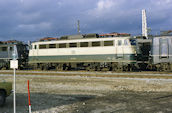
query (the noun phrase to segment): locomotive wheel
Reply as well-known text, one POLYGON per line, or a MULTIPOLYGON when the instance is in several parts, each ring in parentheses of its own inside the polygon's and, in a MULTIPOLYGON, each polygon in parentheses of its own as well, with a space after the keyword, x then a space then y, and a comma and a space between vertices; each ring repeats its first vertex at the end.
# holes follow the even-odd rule
POLYGON ((128 66, 123 66, 123 71, 128 71, 128 69, 129 71, 128 66))
POLYGON ((90 71, 90 68, 88 67, 84 68, 88 71, 90 71))
POLYGON ((63 66, 62 70, 67 70, 68 69, 66 64, 63 64, 63 66))
POLYGON ((156 65, 157 72, 158 71, 170 71, 170 65, 166 63, 164 63, 156 65))
POLYGON ((146 70, 148 66, 146 63, 143 63, 139 65, 140 69, 142 70, 146 70))
POLYGON ((96 71, 96 67, 94 63, 92 63, 88 64, 88 66, 86 68, 87 71, 96 71))
POLYGON ((42 65, 41 70, 46 70, 45 66, 43 66, 42 65))
POLYGON ((71 70, 72 68, 70 64, 67 68, 67 70, 71 70))
POLYGON ((170 71, 170 65, 166 63, 161 65, 163 67, 163 71, 170 71))
POLYGON ((157 71, 162 71, 162 69, 160 65, 160 64, 156 65, 155 66, 157 71))
POLYGON ((94 71, 96 70, 92 67, 86 67, 86 70, 89 71, 94 71))
POLYGON ((95 71, 100 71, 101 70, 99 66, 96 66, 95 69, 95 71))
POLYGON ((112 67, 111 71, 119 72, 119 68, 116 66, 117 67, 112 67))
POLYGON ((0 107, 3 106, 6 100, 5 93, 4 91, 0 91, 0 107))
POLYGON ((123 71, 123 67, 122 66, 118 66, 120 67, 117 67, 117 72, 122 72, 123 71))
POLYGON ((56 70, 61 71, 63 70, 63 65, 62 64, 58 64, 56 68, 56 70))
POLYGON ((117 71, 118 69, 117 65, 118 66, 116 63, 112 63, 110 69, 110 71, 117 71))

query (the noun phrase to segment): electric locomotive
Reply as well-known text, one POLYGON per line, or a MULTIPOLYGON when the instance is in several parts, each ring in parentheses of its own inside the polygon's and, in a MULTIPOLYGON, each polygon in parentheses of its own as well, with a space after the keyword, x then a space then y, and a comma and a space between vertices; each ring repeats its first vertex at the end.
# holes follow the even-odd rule
POLYGON ((15 44, 17 51, 17 57, 19 64, 19 69, 23 69, 27 67, 28 57, 28 53, 29 51, 27 47, 27 44, 25 44, 19 41, 13 40, 8 41, 0 42, 0 69, 9 69, 10 67, 10 60, 12 60, 12 56, 14 47, 15 44))
POLYGON ((87 34, 85 35, 75 35, 63 36, 59 39, 54 40, 50 41, 43 41, 33 42, 30 47, 29 54, 29 64, 36 69, 46 70, 50 69, 63 70, 69 70, 73 68, 76 69, 84 69, 89 71, 92 70, 97 70, 97 71, 101 70, 122 71, 126 71, 135 69, 137 67, 136 64, 137 60, 136 55, 136 39, 130 36, 114 36, 113 34, 109 35, 105 35, 100 37, 98 34, 87 34))

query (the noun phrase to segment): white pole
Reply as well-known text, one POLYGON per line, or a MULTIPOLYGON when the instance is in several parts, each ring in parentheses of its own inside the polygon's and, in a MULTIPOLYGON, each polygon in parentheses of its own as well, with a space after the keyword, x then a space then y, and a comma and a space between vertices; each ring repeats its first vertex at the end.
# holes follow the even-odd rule
POLYGON ((29 113, 31 113, 31 105, 29 105, 29 113))
POLYGON ((16 113, 16 70, 18 67, 18 60, 17 59, 18 57, 16 45, 14 45, 14 48, 12 56, 13 56, 13 60, 10 60, 10 68, 13 68, 14 72, 13 85, 13 101, 14 109, 14 113, 16 113))
POLYGON ((16 71, 14 67, 14 87, 13 86, 14 90, 13 88, 14 92, 14 96, 13 94, 14 98, 13 97, 14 101, 13 99, 14 104, 14 113, 16 113, 16 94, 15 96, 16 91, 15 93, 16 87, 16 72, 15 71, 16 71))

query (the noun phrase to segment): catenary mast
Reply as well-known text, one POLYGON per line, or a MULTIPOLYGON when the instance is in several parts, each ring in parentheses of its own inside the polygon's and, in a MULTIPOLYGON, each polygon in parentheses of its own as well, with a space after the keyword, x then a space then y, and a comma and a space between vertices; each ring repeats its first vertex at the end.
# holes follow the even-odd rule
POLYGON ((148 32, 147 29, 148 31, 147 27, 147 23, 146 14, 146 10, 144 8, 142 11, 142 36, 146 36, 144 37, 148 38, 148 32))

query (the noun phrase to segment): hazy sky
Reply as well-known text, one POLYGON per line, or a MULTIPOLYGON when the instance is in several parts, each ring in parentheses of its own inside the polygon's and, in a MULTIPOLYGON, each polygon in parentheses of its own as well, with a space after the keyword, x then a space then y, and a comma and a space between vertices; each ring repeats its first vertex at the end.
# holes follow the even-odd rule
POLYGON ((138 35, 141 34, 141 10, 146 8, 147 14, 147 18, 148 26, 152 29, 153 33, 159 33, 159 31, 168 30, 172 30, 172 14, 171 16, 172 8, 172 0, 0 0, 0 40, 19 40, 26 41, 30 40, 32 41, 40 39, 40 38, 49 36, 52 37, 59 37, 63 35, 77 34, 77 20, 80 20, 81 33, 85 34, 86 33, 100 33, 121 32, 130 33, 134 35, 138 35))

